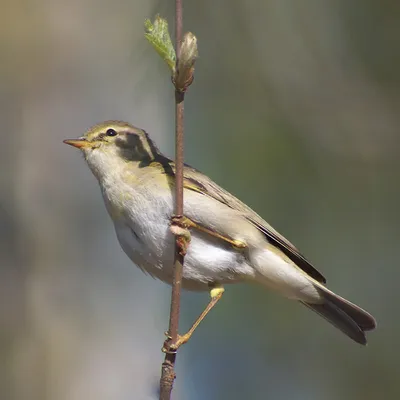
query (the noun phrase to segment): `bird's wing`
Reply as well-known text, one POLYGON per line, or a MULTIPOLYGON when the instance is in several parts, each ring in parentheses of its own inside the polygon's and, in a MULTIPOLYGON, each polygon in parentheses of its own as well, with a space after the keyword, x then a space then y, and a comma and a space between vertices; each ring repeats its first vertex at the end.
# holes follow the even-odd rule
MULTIPOLYGON (((279 249, 300 268, 310 276, 319 282, 325 284, 326 280, 324 276, 309 263, 301 254, 295 246, 279 233, 262 218, 249 207, 225 190, 219 186, 209 178, 200 172, 186 165, 185 164, 184 175, 184 188, 195 191, 205 196, 210 197, 243 214, 243 216, 263 233, 271 244, 275 246, 279 249)), ((170 166, 175 169, 173 164, 170 166)))
MULTIPOLYGON (((268 241, 281 251, 301 269, 311 277, 322 284, 326 283, 325 277, 317 270, 301 254, 296 247, 285 238, 249 207, 231 194, 218 185, 208 177, 197 170, 185 164, 184 171, 184 185, 185 189, 194 191, 217 201, 239 212, 251 223, 265 235, 268 241)), ((175 163, 168 158, 160 154, 156 161, 151 163, 152 167, 161 169, 168 176, 174 177, 175 173, 175 163)), ((173 180, 170 184, 174 184, 173 180)))

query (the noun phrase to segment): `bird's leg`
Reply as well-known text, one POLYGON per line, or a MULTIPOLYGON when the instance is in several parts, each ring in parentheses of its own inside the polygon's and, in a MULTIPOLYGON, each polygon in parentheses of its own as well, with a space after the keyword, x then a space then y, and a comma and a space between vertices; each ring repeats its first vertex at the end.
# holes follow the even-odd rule
POLYGON ((221 286, 214 286, 210 291, 211 300, 204 310, 196 320, 192 326, 186 334, 182 335, 178 335, 178 338, 176 342, 169 345, 164 345, 162 351, 165 352, 170 352, 170 351, 174 352, 182 345, 188 342, 194 332, 198 326, 205 317, 221 298, 223 294, 225 289, 221 286))
POLYGON ((196 223, 188 218, 183 216, 179 217, 175 217, 173 216, 171 220, 173 224, 185 229, 193 228, 197 230, 208 234, 229 243, 234 247, 239 249, 243 249, 247 247, 247 244, 243 241, 226 237, 216 232, 206 228, 196 223), (178 219, 178 221, 175 220, 178 219))

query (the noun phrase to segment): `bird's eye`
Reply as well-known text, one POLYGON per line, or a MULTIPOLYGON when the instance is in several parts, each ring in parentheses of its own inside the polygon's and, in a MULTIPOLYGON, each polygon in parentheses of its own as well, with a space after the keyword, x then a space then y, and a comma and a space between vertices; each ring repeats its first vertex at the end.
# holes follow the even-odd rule
POLYGON ((106 131, 107 136, 112 136, 110 137, 115 136, 117 135, 117 133, 113 128, 112 130, 111 128, 106 131))

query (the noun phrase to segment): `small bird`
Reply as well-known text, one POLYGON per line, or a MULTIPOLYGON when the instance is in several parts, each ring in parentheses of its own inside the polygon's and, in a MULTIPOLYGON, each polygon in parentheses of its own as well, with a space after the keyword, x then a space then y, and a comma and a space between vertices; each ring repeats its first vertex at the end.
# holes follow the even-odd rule
MULTIPOLYGON (((287 297, 298 301, 317 313, 356 342, 363 345, 367 344, 365 332, 376 328, 376 321, 369 313, 329 290, 325 285, 326 279, 300 253, 296 248, 250 208, 196 169, 184 165, 184 219, 191 238, 184 261, 182 285, 184 289, 210 291, 211 302, 186 334, 178 337, 175 348, 187 342, 200 322, 222 296, 226 284, 242 282, 256 282, 287 297)), ((144 130, 120 121, 107 121, 94 126, 83 137, 63 141, 81 150, 88 165, 99 183, 106 207, 115 227, 117 237, 122 248, 129 258, 143 271, 171 285, 173 276, 175 237, 171 230, 171 219, 174 213, 175 179, 175 163, 162 154, 144 130)))

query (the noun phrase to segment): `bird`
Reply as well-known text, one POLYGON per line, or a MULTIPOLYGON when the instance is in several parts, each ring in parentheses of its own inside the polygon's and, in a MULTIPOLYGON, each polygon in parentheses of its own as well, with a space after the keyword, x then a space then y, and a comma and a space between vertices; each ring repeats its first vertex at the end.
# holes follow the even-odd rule
MULTIPOLYGON (((183 173, 184 195, 184 224, 191 234, 184 261, 182 283, 184 289, 196 291, 208 291, 211 298, 206 308, 187 333, 179 336, 174 345, 176 349, 189 340, 198 325, 221 298, 226 285, 243 282, 257 283, 290 299, 298 301, 325 319, 354 341, 362 345, 367 345, 366 332, 376 328, 376 321, 371 314, 327 288, 325 277, 300 253, 298 249, 249 207, 198 170, 185 164, 183 173)), ((90 169, 98 181, 106 208, 113 222, 120 246, 133 263, 146 273, 169 284, 173 282, 175 239, 170 220, 174 217, 175 181, 175 163, 161 152, 147 132, 126 122, 112 120, 95 125, 79 138, 63 140, 65 143, 81 150, 90 169)))

